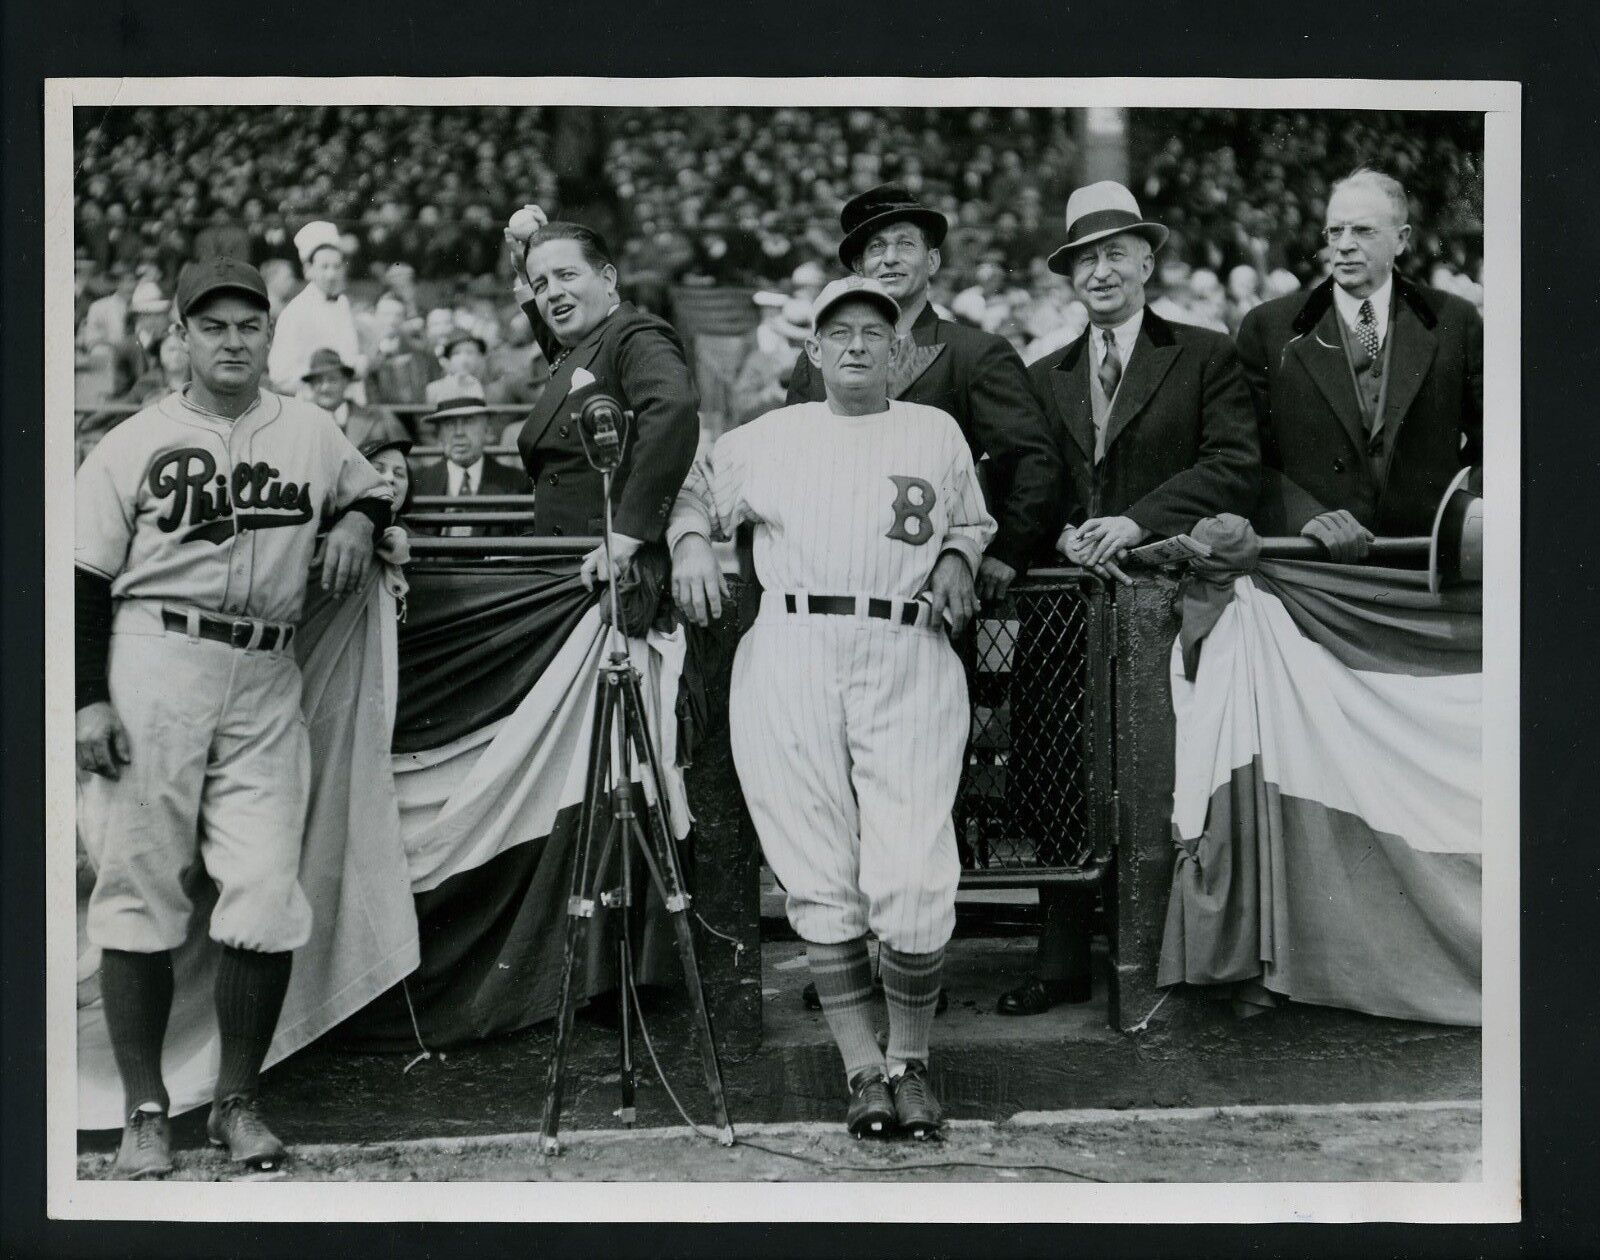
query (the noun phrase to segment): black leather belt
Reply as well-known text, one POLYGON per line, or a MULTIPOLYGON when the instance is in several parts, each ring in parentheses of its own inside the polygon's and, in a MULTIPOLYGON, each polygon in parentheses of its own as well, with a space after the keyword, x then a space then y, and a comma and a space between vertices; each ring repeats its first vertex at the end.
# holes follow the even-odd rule
MULTIPOLYGON (((248 620, 237 620, 201 613, 198 618, 197 634, 200 638, 224 643, 236 648, 248 648, 259 623, 248 620)), ((270 652, 281 645, 286 648, 293 638, 294 626, 265 625, 261 627, 260 641, 256 645, 257 650, 270 652)), ((189 619, 186 614, 172 609, 163 608, 162 615, 164 628, 170 631, 189 633, 189 619)))
MULTIPOLYGON (((867 600, 867 617, 897 622, 904 625, 915 625, 922 610, 916 601, 903 602, 896 616, 894 601, 874 597, 867 600)), ((857 612, 857 599, 851 596, 807 595, 807 608, 810 613, 815 614, 855 616, 857 612)), ((798 602, 794 594, 785 594, 785 610, 792 614, 798 612, 798 602)))

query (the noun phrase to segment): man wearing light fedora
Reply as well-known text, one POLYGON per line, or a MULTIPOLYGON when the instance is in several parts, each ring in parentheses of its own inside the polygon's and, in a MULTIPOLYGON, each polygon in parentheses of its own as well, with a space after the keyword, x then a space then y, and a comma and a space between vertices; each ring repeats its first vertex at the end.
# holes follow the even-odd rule
POLYGON ((355 375, 354 369, 344 361, 337 350, 325 347, 313 352, 303 379, 310 388, 311 401, 330 413, 351 444, 359 448, 376 439, 409 440, 409 435, 400 421, 387 411, 354 403, 348 399, 348 392, 355 375))
MULTIPOLYGON (((1163 319, 1145 306, 1145 290, 1168 229, 1143 217, 1132 193, 1119 183, 1104 181, 1075 190, 1066 204, 1066 242, 1049 258, 1050 269, 1066 276, 1091 321, 1082 335, 1029 370, 1063 450, 1069 476, 1066 522, 1057 547, 1065 558, 1107 578, 1124 579, 1121 561, 1131 546, 1187 532, 1200 519, 1227 511, 1247 515, 1258 491, 1260 457, 1250 395, 1233 345, 1225 334, 1163 319)), ((1040 888, 1044 918, 1036 976, 1002 996, 998 1009, 1005 1015, 1036 1015, 1061 1002, 1090 998, 1089 894, 1074 884, 1040 888)), ((1042 865, 1059 865, 1054 846, 1066 842, 1069 818, 1062 796, 1048 787, 1061 770, 1028 751, 1056 744, 1041 729, 1051 720, 1047 710, 1014 700, 1012 719, 1014 755, 1008 788, 1015 812, 1040 848, 1042 865)), ((1028 686, 1028 674, 1049 662, 1018 659, 1013 691, 1026 702, 1041 688, 1028 686)))
MULTIPOLYGON (((488 433, 488 413, 483 385, 471 376, 451 375, 428 384, 428 400, 435 408, 426 418, 435 426, 446 457, 417 469, 413 483, 416 496, 439 495, 466 498, 479 495, 526 495, 534 492, 528 477, 485 455, 488 433)), ((443 528, 444 535, 454 537, 502 536, 516 531, 504 526, 454 525, 443 528)), ((417 532, 438 532, 417 525, 417 532)))
MULTIPOLYGON (((956 418, 976 461, 987 456, 984 471, 989 508, 1000 526, 982 561, 977 581, 978 596, 988 604, 1003 599, 1012 581, 1048 551, 1059 527, 1063 477, 1060 456, 1019 356, 1004 338, 939 318, 929 301, 928 284, 942 264, 940 248, 949 227, 947 217, 893 182, 870 189, 847 202, 839 215, 844 235, 837 252, 845 268, 879 282, 900 307, 889 385, 890 397, 933 406, 956 418)), ((824 400, 821 377, 803 353, 798 356, 787 393, 787 403, 824 400)))

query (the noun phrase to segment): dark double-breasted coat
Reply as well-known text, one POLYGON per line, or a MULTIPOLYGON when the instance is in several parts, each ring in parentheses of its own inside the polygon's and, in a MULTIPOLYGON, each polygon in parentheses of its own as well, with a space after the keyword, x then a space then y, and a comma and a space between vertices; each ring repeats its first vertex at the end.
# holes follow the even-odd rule
POLYGON ((1103 460, 1097 465, 1093 458, 1096 442, 1089 382, 1095 356, 1088 344, 1093 325, 1065 348, 1033 364, 1029 371, 1063 446, 1072 491, 1066 517, 1074 524, 1098 516, 1125 515, 1158 538, 1187 532, 1200 519, 1227 511, 1247 515, 1258 494, 1260 456, 1249 392, 1232 343, 1226 334, 1166 320, 1147 308, 1107 418, 1103 460))
POLYGON ((1396 278, 1388 335, 1388 384, 1384 395, 1383 426, 1390 432, 1379 461, 1368 459, 1369 437, 1341 336, 1331 278, 1310 290, 1270 301, 1246 314, 1237 342, 1256 407, 1267 474, 1254 519, 1261 534, 1295 534, 1309 518, 1331 509, 1346 509, 1381 537, 1428 534, 1441 496, 1460 467, 1482 462, 1483 357, 1481 317, 1467 300, 1396 278))
MULTIPOLYGON (((986 467, 981 468, 990 510, 1000 526, 986 553, 1020 572, 1049 551, 1061 526, 1063 478, 1060 456, 1019 356, 1004 338, 938 318, 931 305, 924 308, 910 331, 915 352, 890 384, 890 396, 935 407, 954 417, 966 437, 975 462, 987 455, 986 467)), ((792 374, 786 402, 824 401, 824 382, 802 351, 792 374)))
POLYGON ((609 394, 635 415, 622 464, 613 479, 613 522, 616 532, 648 543, 661 538, 678 492, 692 464, 699 439, 697 397, 681 338, 667 322, 623 302, 568 353, 554 338, 531 299, 522 305, 554 371, 518 436, 518 450, 535 489, 535 535, 593 536, 603 532, 604 505, 602 477, 585 456, 574 413, 583 401, 599 393, 609 394), (595 379, 574 392, 573 374, 581 369, 595 379))

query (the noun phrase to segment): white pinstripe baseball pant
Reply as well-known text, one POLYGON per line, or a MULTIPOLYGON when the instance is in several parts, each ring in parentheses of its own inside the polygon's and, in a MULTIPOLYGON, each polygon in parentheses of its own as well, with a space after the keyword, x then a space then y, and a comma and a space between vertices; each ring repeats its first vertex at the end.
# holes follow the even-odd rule
POLYGON ((730 727, 734 761, 766 858, 786 890, 788 919, 803 940, 838 944, 872 932, 896 951, 919 954, 942 948, 953 932, 959 864, 951 815, 970 723, 965 674, 943 631, 844 615, 783 614, 766 592, 761 615, 740 644, 732 676, 730 727))

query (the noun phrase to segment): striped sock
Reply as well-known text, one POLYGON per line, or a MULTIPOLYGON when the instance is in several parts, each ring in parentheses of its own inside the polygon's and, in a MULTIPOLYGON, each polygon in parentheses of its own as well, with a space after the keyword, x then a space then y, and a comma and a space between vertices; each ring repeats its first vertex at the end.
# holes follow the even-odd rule
POLYGON ((220 1067, 215 1092, 216 1100, 254 1092, 259 1072, 273 1037, 284 1000, 292 966, 292 952, 263 952, 223 945, 215 977, 214 998, 221 1045, 220 1067))
POLYGON ((880 948, 880 965, 888 1005, 890 1032, 887 1054, 890 1077, 899 1075, 908 1060, 928 1061, 930 1034, 941 984, 944 949, 922 954, 901 953, 884 944, 880 948))
POLYGON ((865 937, 838 944, 806 943, 808 964, 829 1026, 843 1057, 847 1080, 868 1069, 883 1070, 884 1060, 878 1042, 874 1010, 872 974, 865 937))

